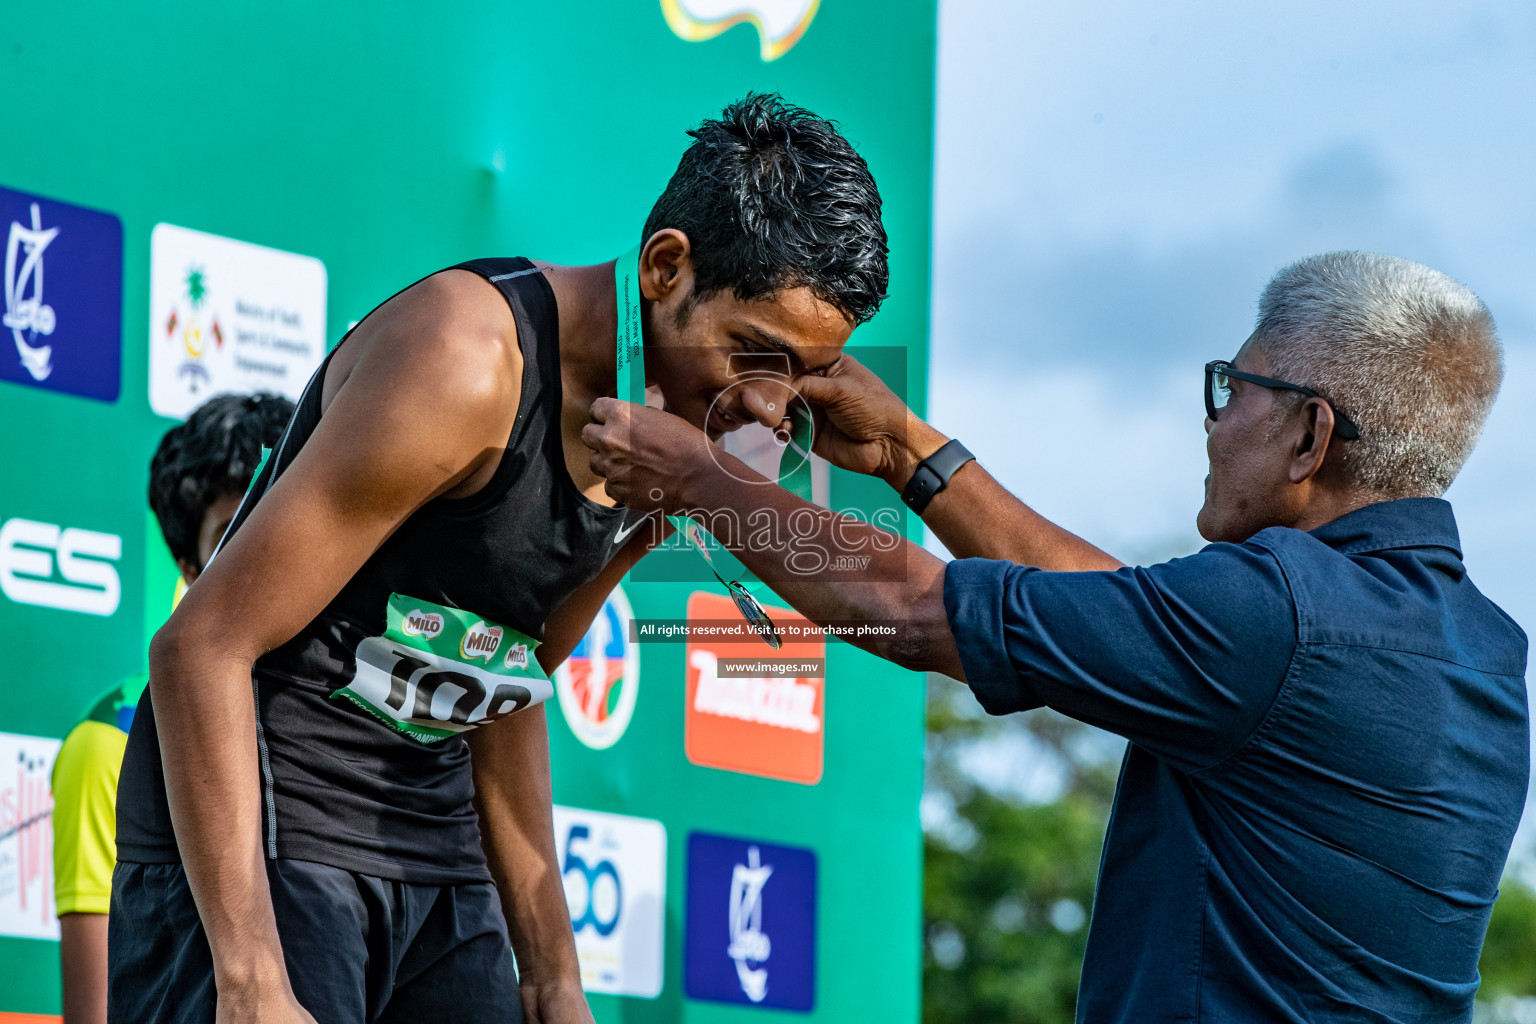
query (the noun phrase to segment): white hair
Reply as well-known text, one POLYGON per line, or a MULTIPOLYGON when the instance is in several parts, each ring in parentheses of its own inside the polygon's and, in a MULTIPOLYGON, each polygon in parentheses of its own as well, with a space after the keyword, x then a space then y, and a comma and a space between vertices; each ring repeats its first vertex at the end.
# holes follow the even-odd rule
POLYGON ((1356 251, 1340 251, 1307 257, 1277 272, 1262 293, 1254 342, 1265 353, 1276 377, 1316 390, 1359 427, 1359 439, 1332 441, 1349 483, 1388 498, 1441 495, 1455 478, 1477 442, 1503 377, 1502 350, 1489 309, 1472 291, 1443 273, 1404 259, 1356 251))

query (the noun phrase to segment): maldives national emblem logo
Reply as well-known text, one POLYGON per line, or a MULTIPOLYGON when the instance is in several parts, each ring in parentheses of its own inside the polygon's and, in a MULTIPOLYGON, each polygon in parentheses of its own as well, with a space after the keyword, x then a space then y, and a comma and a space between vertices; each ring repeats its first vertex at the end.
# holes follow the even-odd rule
POLYGON ((628 638, 633 611, 621 587, 615 587, 570 657, 554 673, 555 688, 562 713, 571 730, 584 745, 594 749, 606 749, 616 743, 627 729, 636 705, 640 678, 638 645, 628 638))
POLYGON ((197 396, 211 384, 211 375, 203 360, 210 344, 221 351, 225 342, 223 329, 217 316, 205 308, 208 296, 208 283, 205 269, 198 265, 189 265, 183 277, 184 291, 166 317, 164 325, 165 339, 172 344, 179 342, 186 358, 177 369, 177 375, 186 379, 188 391, 197 396))

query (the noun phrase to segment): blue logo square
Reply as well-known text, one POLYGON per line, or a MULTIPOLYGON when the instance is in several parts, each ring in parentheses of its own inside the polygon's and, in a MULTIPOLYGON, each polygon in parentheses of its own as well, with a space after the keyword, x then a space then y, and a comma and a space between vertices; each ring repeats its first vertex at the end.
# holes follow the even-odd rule
POLYGON ((817 863, 812 850, 695 832, 688 839, 685 971, 685 991, 690 998, 809 1012, 814 1007, 817 863))
POLYGON ((0 379, 108 402, 116 401, 120 393, 123 229, 117 216, 0 187, 0 239, 4 239, 3 275, 0 290, 0 379))

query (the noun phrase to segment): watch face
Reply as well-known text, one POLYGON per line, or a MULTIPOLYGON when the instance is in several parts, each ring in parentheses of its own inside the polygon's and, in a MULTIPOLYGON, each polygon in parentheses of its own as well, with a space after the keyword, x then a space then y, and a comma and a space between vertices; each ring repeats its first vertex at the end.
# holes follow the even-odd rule
POLYGON ((728 584, 728 589, 734 602, 752 628, 754 633, 772 648, 778 651, 782 646, 782 641, 771 619, 753 596, 739 583, 733 581, 728 584))

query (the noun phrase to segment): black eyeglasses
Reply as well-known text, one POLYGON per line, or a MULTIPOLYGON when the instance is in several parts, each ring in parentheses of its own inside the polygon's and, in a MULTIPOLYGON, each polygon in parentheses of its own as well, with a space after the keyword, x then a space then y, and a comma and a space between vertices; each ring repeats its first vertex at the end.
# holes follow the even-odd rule
POLYGON ((1328 399, 1309 388, 1280 380, 1234 370, 1228 361, 1218 360, 1205 364, 1205 401, 1207 414, 1212 421, 1217 420, 1219 411, 1228 403, 1231 394, 1230 377, 1268 388, 1294 391, 1310 398, 1316 398, 1328 403, 1334 414, 1335 420, 1334 435, 1343 440, 1359 438, 1359 431, 1355 424, 1328 399))

